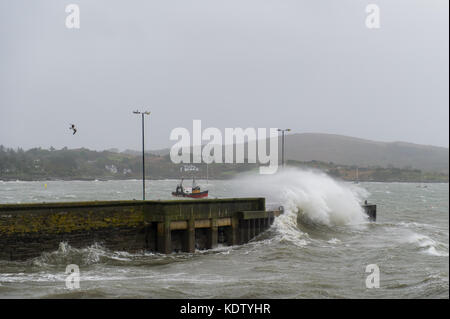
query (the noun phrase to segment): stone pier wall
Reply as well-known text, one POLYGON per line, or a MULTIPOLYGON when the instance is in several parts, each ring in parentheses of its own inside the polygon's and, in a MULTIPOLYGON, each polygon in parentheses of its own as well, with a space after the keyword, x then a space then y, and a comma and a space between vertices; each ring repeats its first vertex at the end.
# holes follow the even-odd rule
POLYGON ((66 242, 71 246, 79 248, 88 246, 94 243, 99 243, 110 249, 133 252, 145 250, 167 253, 174 251, 193 252, 197 249, 209 249, 221 244, 235 245, 245 243, 269 227, 280 212, 265 212, 265 198, 232 198, 227 199, 178 200, 170 201, 119 201, 29 204, 14 204, 0 205, 0 259, 17 260, 39 256, 42 252, 56 250, 61 242, 66 242))

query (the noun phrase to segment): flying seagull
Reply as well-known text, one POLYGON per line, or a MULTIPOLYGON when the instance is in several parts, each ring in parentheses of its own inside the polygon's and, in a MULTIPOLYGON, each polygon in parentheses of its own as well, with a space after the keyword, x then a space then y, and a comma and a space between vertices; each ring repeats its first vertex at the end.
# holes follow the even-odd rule
POLYGON ((77 131, 77 129, 76 129, 74 124, 70 124, 72 125, 68 128, 71 130, 73 130, 73 136, 77 131))

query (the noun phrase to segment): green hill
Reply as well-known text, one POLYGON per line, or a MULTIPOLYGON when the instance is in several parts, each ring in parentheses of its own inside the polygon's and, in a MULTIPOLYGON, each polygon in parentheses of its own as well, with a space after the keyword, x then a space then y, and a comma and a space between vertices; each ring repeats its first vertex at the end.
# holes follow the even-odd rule
MULTIPOLYGON (((25 151, 21 149, 14 150, 0 146, 0 180, 78 180, 111 179, 141 179, 142 157, 139 152, 95 151, 83 148, 79 149, 46 149, 36 148, 25 151)), ((424 172, 418 169, 408 168, 396 168, 392 167, 384 168, 376 166, 359 167, 359 181, 365 181, 448 182, 448 174, 440 172, 424 172)), ((173 164, 168 155, 162 155, 146 154, 146 177, 150 179, 177 179, 181 177, 183 164, 173 164)), ((207 172, 210 179, 224 179, 231 178, 242 172, 259 169, 256 164, 213 164, 208 165, 204 164, 195 164, 199 171, 194 173, 197 178, 206 178, 207 172)), ((347 180, 355 180, 356 165, 342 165, 314 160, 310 161, 298 161, 290 160, 288 164, 295 167, 319 169, 326 172, 332 176, 347 180)), ((185 177, 192 174, 184 173, 185 177)))
MULTIPOLYGON (((312 133, 304 133, 300 134, 292 134, 286 135, 286 156, 288 160, 303 162, 317 161, 339 165, 363 167, 397 168, 404 169, 417 169, 428 172, 441 173, 449 174, 449 150, 448 148, 402 142, 380 142, 345 136, 332 134, 312 133)), ((166 155, 170 152, 169 148, 160 150, 150 151, 155 154, 166 155)), ((281 154, 281 137, 279 140, 279 154, 281 154)))
POLYGON ((361 167, 369 167, 374 166, 386 168, 409 168, 432 172, 449 173, 449 149, 441 147, 423 145, 401 142, 378 142, 351 137, 329 134, 305 133, 303 134, 294 134, 286 136, 286 142, 287 158, 291 160, 302 161, 310 161, 314 160, 326 162, 331 162, 343 165, 353 165, 361 167))

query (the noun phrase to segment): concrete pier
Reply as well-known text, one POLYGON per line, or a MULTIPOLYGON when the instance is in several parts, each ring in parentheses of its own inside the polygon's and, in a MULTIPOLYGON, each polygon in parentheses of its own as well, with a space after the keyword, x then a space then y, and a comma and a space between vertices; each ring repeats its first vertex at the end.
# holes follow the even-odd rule
POLYGON ((264 198, 232 198, 227 199, 178 200, 168 201, 121 201, 25 204, 14 204, 0 205, 0 259, 23 259, 38 256, 45 251, 57 250, 60 242, 66 242, 75 248, 85 247, 94 243, 99 243, 110 249, 134 252, 147 250, 166 254, 175 251, 194 253, 196 249, 209 249, 217 247, 219 243, 226 245, 244 244, 268 228, 282 211, 266 211, 264 198))
POLYGON ((370 221, 376 221, 377 207, 375 204, 368 204, 367 202, 362 206, 365 212, 368 216, 370 221))

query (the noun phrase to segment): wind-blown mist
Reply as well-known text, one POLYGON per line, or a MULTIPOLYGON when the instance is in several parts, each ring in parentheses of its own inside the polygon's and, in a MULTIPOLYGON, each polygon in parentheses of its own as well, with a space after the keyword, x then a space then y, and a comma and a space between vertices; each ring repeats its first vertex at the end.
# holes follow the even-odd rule
POLYGON ((363 199, 368 194, 365 190, 357 186, 339 181, 332 178, 324 173, 317 171, 286 168, 276 174, 270 175, 261 175, 257 174, 241 177, 235 180, 236 186, 242 189, 243 194, 251 196, 265 196, 268 204, 276 204, 283 205, 286 212, 283 218, 297 219, 298 218, 305 219, 314 223, 330 226, 356 224, 367 221, 367 218, 361 206, 363 199))

